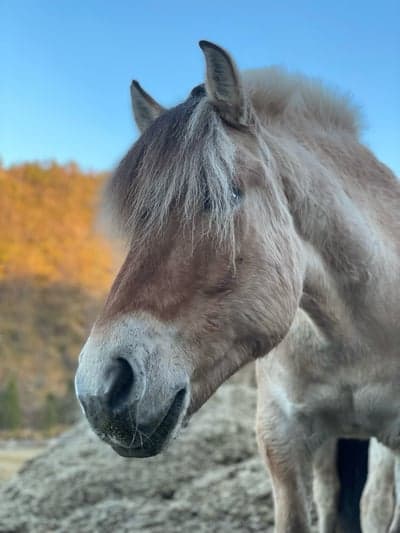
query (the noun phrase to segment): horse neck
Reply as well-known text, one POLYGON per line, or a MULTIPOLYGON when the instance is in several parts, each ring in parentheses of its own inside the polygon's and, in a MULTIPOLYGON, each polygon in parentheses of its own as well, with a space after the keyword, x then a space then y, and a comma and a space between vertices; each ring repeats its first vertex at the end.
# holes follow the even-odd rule
MULTIPOLYGON (((373 336, 381 345, 398 327, 396 320, 400 311, 393 284, 400 281, 399 257, 395 247, 374 221, 374 216, 369 216, 368 208, 372 200, 365 202, 364 192, 354 183, 348 173, 344 173, 332 158, 325 158, 323 150, 319 148, 317 139, 284 134, 280 132, 279 136, 267 140, 277 165, 277 171, 282 180, 282 187, 297 232, 303 247, 306 270, 304 280, 304 289, 301 305, 329 337, 351 339, 356 342, 365 336, 373 336)), ((359 158, 363 148, 353 137, 347 139, 343 132, 344 142, 351 142, 359 158)))

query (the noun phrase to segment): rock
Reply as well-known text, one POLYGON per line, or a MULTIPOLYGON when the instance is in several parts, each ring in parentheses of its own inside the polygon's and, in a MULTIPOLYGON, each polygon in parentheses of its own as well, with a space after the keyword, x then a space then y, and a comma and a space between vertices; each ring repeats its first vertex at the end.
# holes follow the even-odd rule
POLYGON ((247 385, 227 384, 222 387, 193 418, 189 426, 161 456, 147 459, 122 459, 92 434, 85 421, 81 422, 40 455, 26 464, 17 476, 0 488, 0 533, 41 533, 46 532, 69 533, 148 532, 155 533, 190 532, 203 533, 272 531, 272 502, 270 482, 256 449, 254 429, 255 407, 255 390, 247 385))

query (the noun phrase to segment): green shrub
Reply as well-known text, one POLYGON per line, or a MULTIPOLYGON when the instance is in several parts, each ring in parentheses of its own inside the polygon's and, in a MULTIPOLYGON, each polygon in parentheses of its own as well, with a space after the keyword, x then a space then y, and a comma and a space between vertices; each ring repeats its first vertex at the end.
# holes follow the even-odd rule
POLYGON ((21 426, 22 416, 17 383, 14 377, 12 377, 0 393, 0 429, 16 429, 21 426))

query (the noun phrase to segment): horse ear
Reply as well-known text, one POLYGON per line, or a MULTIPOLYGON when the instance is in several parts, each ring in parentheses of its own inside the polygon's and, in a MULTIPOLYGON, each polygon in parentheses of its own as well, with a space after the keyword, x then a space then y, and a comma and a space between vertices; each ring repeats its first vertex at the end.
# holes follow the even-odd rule
POLYGON ((206 88, 208 97, 214 104, 223 118, 228 122, 239 127, 247 124, 247 116, 244 95, 239 73, 233 60, 225 50, 218 46, 205 40, 200 40, 199 45, 205 55, 206 63, 206 88))
POLYGON ((147 93, 143 89, 137 81, 133 80, 130 87, 132 108, 136 124, 142 134, 145 131, 155 119, 156 119, 166 110, 160 105, 147 93))

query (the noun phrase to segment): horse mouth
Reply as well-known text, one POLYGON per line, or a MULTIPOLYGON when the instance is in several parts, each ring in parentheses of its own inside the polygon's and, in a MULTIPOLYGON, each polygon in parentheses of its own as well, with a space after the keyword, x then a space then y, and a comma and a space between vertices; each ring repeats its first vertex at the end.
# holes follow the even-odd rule
POLYGON ((183 420, 187 405, 187 398, 188 392, 186 388, 180 390, 176 395, 167 413, 151 434, 147 436, 142 440, 140 445, 135 445, 128 447, 114 443, 109 443, 114 451, 123 457, 132 458, 144 458, 154 456, 158 454, 165 448, 184 421, 183 420))

